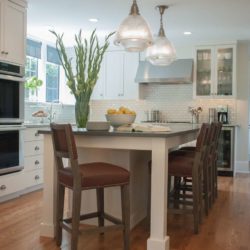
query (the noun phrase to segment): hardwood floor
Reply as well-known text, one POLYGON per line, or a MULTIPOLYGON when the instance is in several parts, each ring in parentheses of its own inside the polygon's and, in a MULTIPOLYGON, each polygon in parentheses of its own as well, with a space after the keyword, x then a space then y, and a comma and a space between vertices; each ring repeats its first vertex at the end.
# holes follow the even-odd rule
MULTIPOLYGON (((250 175, 242 174, 235 178, 227 177, 219 177, 219 196, 208 217, 204 218, 199 235, 194 235, 192 225, 192 216, 188 215, 172 215, 168 217, 168 234, 170 237, 171 250, 250 250, 250 175)), ((41 220, 42 202, 42 191, 29 194, 8 202, 0 204, 0 250, 39 250, 43 249, 54 250, 59 249, 56 245, 54 240, 47 238, 40 238, 39 233, 39 225, 41 220)), ((107 233, 103 236, 99 236, 95 234, 84 235, 80 236, 79 249, 90 250, 122 250, 122 233, 107 233)), ((146 241, 149 235, 144 221, 131 232, 131 250, 146 250, 146 241)), ((69 249, 69 239, 68 234, 64 231, 62 249, 65 250, 69 249)))

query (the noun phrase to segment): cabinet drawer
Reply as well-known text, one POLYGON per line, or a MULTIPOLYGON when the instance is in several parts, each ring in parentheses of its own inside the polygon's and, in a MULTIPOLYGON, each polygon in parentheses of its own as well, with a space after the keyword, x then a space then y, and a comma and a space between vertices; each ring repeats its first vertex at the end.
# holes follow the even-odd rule
POLYGON ((43 169, 38 169, 40 170, 36 170, 27 172, 26 171, 24 175, 25 177, 26 186, 27 188, 30 187, 44 183, 43 182, 43 169))
POLYGON ((0 176, 0 197, 16 192, 17 192, 25 188, 25 184, 23 172, 17 172, 19 173, 14 173, 7 175, 0 176))
POLYGON ((38 155, 43 154, 43 141, 33 141, 31 142, 25 142, 24 145, 24 155, 25 157, 28 156, 38 155))
POLYGON ((24 141, 30 141, 43 140, 43 135, 37 133, 37 130, 38 132, 39 128, 27 128, 29 129, 25 129, 24 134, 24 141))
POLYGON ((36 156, 32 156, 26 157, 24 159, 24 171, 27 171, 39 169, 43 168, 43 155, 34 155, 36 156))

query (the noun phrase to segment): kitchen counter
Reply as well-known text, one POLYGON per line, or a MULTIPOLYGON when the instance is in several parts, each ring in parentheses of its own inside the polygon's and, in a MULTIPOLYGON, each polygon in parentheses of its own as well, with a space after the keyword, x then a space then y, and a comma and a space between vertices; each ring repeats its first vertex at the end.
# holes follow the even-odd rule
MULTIPOLYGON (((74 128, 73 126, 73 133, 76 135, 97 136, 111 136, 132 137, 158 137, 165 138, 173 136, 180 135, 196 130, 197 131, 199 130, 200 126, 199 124, 192 124, 184 123, 182 124, 178 123, 176 124, 168 124, 168 127, 172 130, 169 132, 123 132, 115 131, 111 129, 110 131, 87 131, 86 129, 82 129, 74 128)), ((48 129, 44 129, 38 130, 39 133, 44 134, 50 134, 51 132, 49 127, 48 129)))
MULTIPOLYGON (((168 169, 168 150, 196 139, 200 125, 184 124, 170 124, 171 132, 127 132, 105 131, 90 131, 74 129, 75 139, 79 158, 79 162, 84 163, 97 161, 101 161, 119 165, 129 170, 131 175, 130 187, 131 211, 131 227, 133 227, 146 216, 147 186, 147 162, 152 158, 151 209, 150 237, 147 242, 147 250, 154 250, 158 249, 165 250, 169 250, 169 236, 167 236, 167 203, 168 195, 167 191, 168 169)), ((56 187, 56 179, 54 155, 50 129, 49 128, 39 129, 39 133, 44 134, 44 181, 42 223, 41 224, 41 236, 54 237, 55 231, 55 212, 54 208, 57 197, 54 191, 56 187)), ((112 214, 116 214, 120 210, 118 196, 120 200, 119 189, 111 188, 111 190, 107 190, 105 209, 112 214)), ((82 208, 84 212, 91 211, 96 208, 95 197, 91 191, 87 191, 83 193, 87 205, 82 208)))

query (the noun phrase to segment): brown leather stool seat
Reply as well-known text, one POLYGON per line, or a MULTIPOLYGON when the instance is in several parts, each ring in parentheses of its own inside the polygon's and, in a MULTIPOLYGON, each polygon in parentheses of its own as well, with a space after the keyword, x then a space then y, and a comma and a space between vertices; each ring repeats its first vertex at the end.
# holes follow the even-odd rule
MULTIPOLYGON (((93 162, 95 163, 79 164, 79 170, 81 177, 81 185, 82 189, 89 189, 102 187, 107 187, 125 185, 129 183, 129 172, 126 170, 118 166, 106 163, 100 162, 93 162)), ((72 171, 70 167, 66 167, 66 168, 59 170, 58 180, 62 184, 68 187, 73 187, 73 175, 72 171)))
POLYGON ((193 159, 193 158, 189 157, 178 156, 174 157, 170 157, 169 162, 169 167, 168 171, 169 175, 173 176, 186 177, 192 177, 193 159))

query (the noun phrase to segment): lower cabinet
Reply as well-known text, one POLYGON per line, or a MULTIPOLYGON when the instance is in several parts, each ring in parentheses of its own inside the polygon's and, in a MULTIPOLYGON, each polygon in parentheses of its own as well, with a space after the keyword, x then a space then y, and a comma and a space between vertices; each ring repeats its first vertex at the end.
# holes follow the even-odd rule
POLYGON ((18 172, 6 175, 0 176, 0 198, 12 194, 21 190, 25 188, 25 181, 23 171, 19 172, 18 172))
POLYGON ((24 137, 24 175, 26 182, 26 188, 28 188, 32 187, 36 188, 36 186, 39 185, 37 188, 40 188, 40 186, 43 182, 43 136, 37 134, 37 130, 40 128, 28 128, 25 130, 24 137))

